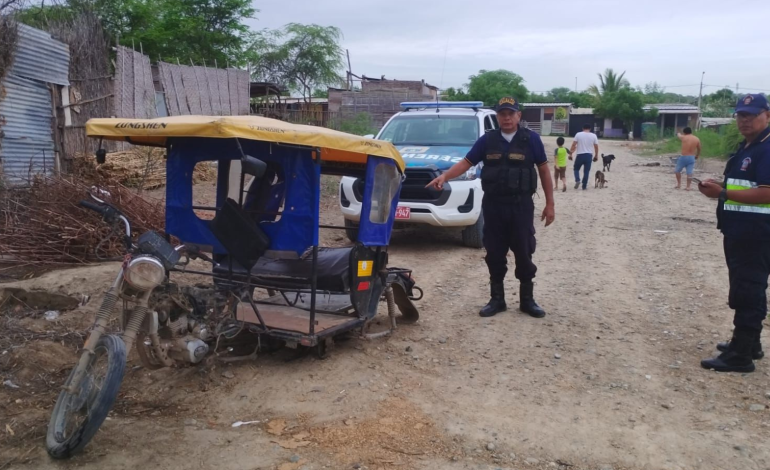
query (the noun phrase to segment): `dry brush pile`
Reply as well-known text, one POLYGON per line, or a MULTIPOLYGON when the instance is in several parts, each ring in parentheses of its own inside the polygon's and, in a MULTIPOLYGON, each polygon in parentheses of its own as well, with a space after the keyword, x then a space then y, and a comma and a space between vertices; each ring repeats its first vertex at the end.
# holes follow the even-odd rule
MULTIPOLYGON (((113 229, 94 212, 78 206, 78 202, 87 198, 89 184, 75 178, 63 177, 36 177, 27 188, 3 188, 0 192, 0 256, 4 265, 1 269, 13 269, 26 266, 82 264, 103 259, 120 258, 126 250, 122 242, 122 224, 113 229)), ((109 202, 119 209, 131 222, 135 235, 148 230, 162 231, 164 224, 164 205, 160 202, 150 202, 132 190, 116 182, 103 182, 98 187, 110 193, 109 202)))
MULTIPOLYGON (((164 186, 166 182, 166 171, 165 150, 159 148, 137 147, 130 150, 107 154, 105 163, 98 165, 93 155, 78 155, 73 162, 73 173, 81 178, 91 180, 112 179, 127 187, 147 190, 154 189, 164 186)), ((193 174, 193 183, 216 180, 216 169, 206 162, 196 165, 193 174)))

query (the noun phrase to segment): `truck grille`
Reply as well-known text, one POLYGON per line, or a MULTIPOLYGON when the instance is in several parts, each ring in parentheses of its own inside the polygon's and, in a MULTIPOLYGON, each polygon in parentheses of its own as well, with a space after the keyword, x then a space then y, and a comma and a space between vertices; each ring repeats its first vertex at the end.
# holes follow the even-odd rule
POLYGON ((440 191, 424 187, 441 174, 441 171, 433 167, 427 167, 423 168, 407 168, 405 173, 407 179, 403 182, 399 200, 405 202, 424 202, 431 203, 435 205, 443 205, 448 199, 451 193, 451 188, 449 183, 445 183, 444 190, 440 191))
MULTIPOLYGON (((424 187, 443 172, 434 167, 421 167, 419 168, 407 168, 405 172, 406 178, 402 185, 399 200, 403 202, 418 202, 431 203, 435 205, 442 205, 446 203, 451 193, 450 183, 445 183, 443 192, 424 187)), ((356 200, 363 202, 364 180, 360 178, 353 183, 353 190, 356 200)))

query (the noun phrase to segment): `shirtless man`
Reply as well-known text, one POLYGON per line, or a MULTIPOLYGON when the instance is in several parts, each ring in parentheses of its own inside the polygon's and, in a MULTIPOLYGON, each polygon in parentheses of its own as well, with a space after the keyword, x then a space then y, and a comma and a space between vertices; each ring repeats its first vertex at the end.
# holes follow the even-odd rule
POLYGON ((693 171, 696 160, 699 158, 701 150, 701 144, 699 139, 693 135, 690 127, 685 127, 682 133, 677 133, 677 137, 681 140, 682 144, 680 157, 677 160, 675 171, 677 183, 674 189, 680 189, 681 185, 681 171, 686 168, 687 174, 687 179, 686 190, 690 192, 693 171))

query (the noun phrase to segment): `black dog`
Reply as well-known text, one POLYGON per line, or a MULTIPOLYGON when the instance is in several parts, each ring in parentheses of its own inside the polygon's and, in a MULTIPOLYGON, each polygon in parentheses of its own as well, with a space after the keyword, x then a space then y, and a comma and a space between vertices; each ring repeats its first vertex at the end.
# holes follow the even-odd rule
POLYGON ((603 166, 603 170, 606 171, 610 171, 610 167, 611 163, 615 158, 614 154, 610 154, 605 156, 606 155, 602 154, 603 166))

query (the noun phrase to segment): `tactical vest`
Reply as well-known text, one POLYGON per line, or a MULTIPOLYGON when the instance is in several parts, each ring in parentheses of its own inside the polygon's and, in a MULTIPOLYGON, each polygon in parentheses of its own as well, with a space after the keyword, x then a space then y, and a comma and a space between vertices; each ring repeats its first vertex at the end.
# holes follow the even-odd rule
POLYGON ((534 163, 534 158, 530 141, 530 129, 519 127, 507 151, 503 149, 502 140, 502 132, 498 130, 489 132, 486 139, 486 153, 483 161, 484 163, 481 173, 482 188, 485 194, 498 198, 514 197, 523 195, 532 196, 537 190, 537 173, 534 163))
MULTIPOLYGON (((717 211, 718 228, 722 231, 724 235, 733 238, 770 240, 770 204, 752 204, 720 199, 717 211)), ((764 160, 770 158, 770 129, 763 132, 754 143, 746 147, 745 143, 741 144, 738 151, 728 160, 724 173, 725 179, 725 189, 733 191, 737 191, 751 189, 759 187, 757 169, 762 165, 764 160)))

